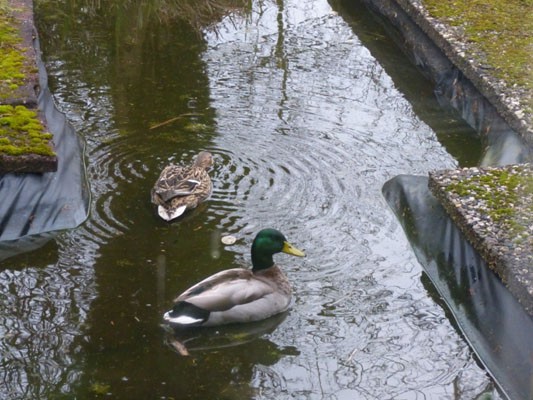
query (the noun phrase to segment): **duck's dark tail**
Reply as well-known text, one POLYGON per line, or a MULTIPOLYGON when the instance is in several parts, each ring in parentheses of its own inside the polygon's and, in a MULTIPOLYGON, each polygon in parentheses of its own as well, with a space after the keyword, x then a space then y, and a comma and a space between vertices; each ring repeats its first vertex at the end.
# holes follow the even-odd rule
POLYGON ((209 317, 210 312, 185 301, 182 301, 175 304, 172 310, 169 311, 164 314, 164 319, 169 323, 185 327, 190 327, 199 326, 206 322, 209 317))

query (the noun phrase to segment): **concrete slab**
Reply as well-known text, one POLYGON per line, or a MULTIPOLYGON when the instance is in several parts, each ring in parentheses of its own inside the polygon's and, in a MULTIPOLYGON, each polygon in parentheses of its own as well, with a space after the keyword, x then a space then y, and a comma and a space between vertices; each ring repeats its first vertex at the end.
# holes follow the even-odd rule
POLYGON ((431 172, 429 176, 429 188, 473 246, 487 262, 530 315, 533 316, 533 164, 522 164, 492 168, 470 168, 431 172))

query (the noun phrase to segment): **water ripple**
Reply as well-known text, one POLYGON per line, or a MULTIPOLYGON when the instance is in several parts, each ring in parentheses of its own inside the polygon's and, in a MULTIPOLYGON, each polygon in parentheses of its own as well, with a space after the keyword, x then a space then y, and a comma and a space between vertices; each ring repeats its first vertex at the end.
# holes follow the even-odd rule
POLYGON ((5 300, 0 319, 2 363, 14 394, 34 390, 25 397, 47 398, 29 379, 48 382, 54 394, 69 390, 82 396, 89 389, 76 389, 90 381, 108 383, 117 397, 135 394, 146 397, 196 396, 202 376, 216 374, 211 385, 237 397, 311 399, 370 399, 475 398, 489 381, 438 305, 430 298, 420 280, 421 270, 396 220, 380 194, 383 182, 401 173, 424 174, 431 169, 451 167, 457 164, 438 142, 433 131, 420 120, 388 74, 326 1, 253 2, 250 16, 221 22, 220 36, 207 34, 200 54, 193 50, 194 66, 181 62, 190 49, 162 26, 139 49, 132 38, 125 58, 143 55, 142 65, 126 65, 110 43, 99 43, 102 28, 94 18, 82 31, 97 42, 85 42, 74 34, 69 40, 83 42, 81 58, 72 57, 72 46, 56 44, 59 55, 48 63, 58 103, 87 142, 88 173, 93 199, 88 222, 57 240, 59 259, 54 265, 0 271, 0 292, 5 300), (277 254, 276 261, 284 267, 294 287, 293 307, 280 328, 267 335, 268 348, 261 349, 259 340, 244 348, 198 356, 202 362, 178 359, 160 345, 160 308, 169 305, 173 290, 218 269, 241 263, 249 265, 249 245, 258 229, 268 226, 281 229, 291 242, 307 251, 305 260, 277 254), (149 197, 150 189, 163 167, 170 162, 188 162, 204 147, 215 155, 213 194, 203 207, 175 224, 165 224, 154 215, 149 197), (214 112, 202 120, 210 133, 192 133, 178 123, 153 132, 147 126, 180 113, 192 103, 203 103, 214 112), (238 241, 233 247, 221 248, 220 233, 237 235, 238 241), (198 80, 193 86, 183 85, 180 73, 198 80), (138 370, 139 363, 163 367, 138 370), (117 70, 127 70, 126 77, 116 76, 117 70), (286 348, 297 349, 291 355, 283 352, 286 348), (200 69, 201 75, 185 69, 200 69))

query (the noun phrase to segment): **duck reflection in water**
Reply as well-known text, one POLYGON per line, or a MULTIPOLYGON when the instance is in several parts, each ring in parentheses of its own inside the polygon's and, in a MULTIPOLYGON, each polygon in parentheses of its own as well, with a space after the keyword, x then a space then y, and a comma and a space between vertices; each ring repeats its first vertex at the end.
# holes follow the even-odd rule
POLYGON ((251 247, 252 269, 236 268, 222 271, 207 278, 185 291, 175 299, 173 308, 164 314, 163 318, 170 326, 178 331, 182 331, 190 328, 209 327, 231 324, 240 324, 266 320, 263 324, 258 326, 270 328, 272 323, 278 321, 269 318, 286 312, 290 305, 292 293, 289 281, 286 276, 273 261, 273 255, 282 252, 301 257, 306 256, 303 252, 290 244, 282 233, 274 229, 263 229, 256 236, 251 247))

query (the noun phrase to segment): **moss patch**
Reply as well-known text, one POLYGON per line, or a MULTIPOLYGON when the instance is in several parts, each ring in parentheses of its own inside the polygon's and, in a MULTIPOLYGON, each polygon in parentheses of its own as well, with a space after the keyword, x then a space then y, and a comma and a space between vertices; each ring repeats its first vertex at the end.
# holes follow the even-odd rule
POLYGON ((14 91, 25 84, 27 76, 36 72, 36 67, 33 62, 26 61, 26 55, 27 48, 23 45, 23 41, 20 34, 19 23, 12 15, 12 10, 8 5, 6 0, 0 0, 0 99, 6 99, 14 95, 14 91))
POLYGON ((0 154, 15 156, 25 154, 35 154, 47 156, 55 155, 50 146, 52 138, 52 134, 45 132, 43 124, 40 121, 36 111, 30 110, 23 106, 0 105, 0 154))
POLYGON ((529 315, 533 316, 533 164, 519 164, 500 167, 475 168, 429 172, 429 188, 441 203, 454 222, 461 230, 469 242, 499 276, 504 284, 525 308, 529 315))
POLYGON ((467 178, 450 184, 447 190, 461 198, 474 198, 480 203, 480 207, 493 223, 504 225, 517 240, 521 241, 522 234, 528 231, 533 213, 533 202, 530 201, 533 194, 533 177, 530 173, 530 169, 517 166, 504 169, 487 169, 481 174, 474 175, 467 178))
POLYGON ((91 392, 98 396, 103 396, 108 395, 111 387, 109 384, 107 384, 99 382, 94 382, 91 386, 90 388, 91 392))
POLYGON ((0 173, 11 172, 42 172, 55 171, 57 167, 57 159, 53 150, 52 142, 52 134, 47 132, 36 109, 36 79, 38 73, 34 50, 32 46, 32 26, 31 3, 0 0, 0 173))
MULTIPOLYGON (((479 60, 482 66, 492 69, 495 77, 505 80, 511 86, 518 85, 529 89, 533 89, 533 69, 532 65, 533 43, 533 0, 422 0, 429 13, 433 16, 452 26, 459 27, 464 35, 466 40, 475 44, 483 53, 484 60, 479 60)), ((470 54, 469 56, 481 56, 470 54)))

